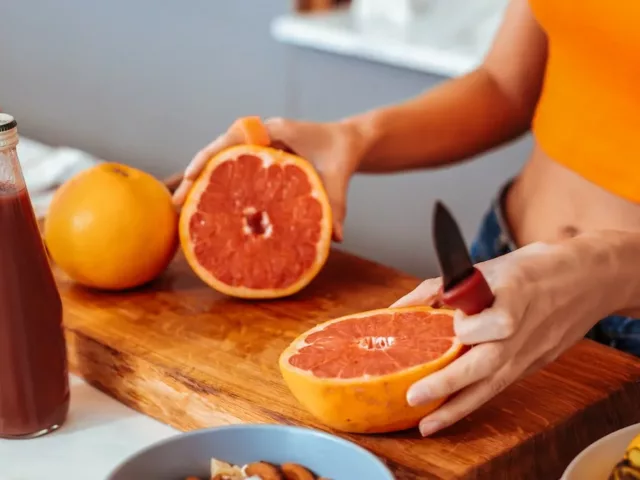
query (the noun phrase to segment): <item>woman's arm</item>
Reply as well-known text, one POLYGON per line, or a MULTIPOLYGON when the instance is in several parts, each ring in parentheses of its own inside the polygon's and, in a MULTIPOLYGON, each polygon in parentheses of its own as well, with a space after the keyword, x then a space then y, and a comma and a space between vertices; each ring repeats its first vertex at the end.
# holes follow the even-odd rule
POLYGON ((640 264, 640 233, 619 231, 601 231, 583 234, 568 241, 570 246, 579 256, 592 259, 595 264, 601 263, 606 266, 607 276, 599 279, 604 292, 609 314, 616 314, 640 319, 640 272, 638 268, 640 264))
POLYGON ((539 97, 546 61, 546 37, 535 20, 526 0, 512 0, 490 51, 480 67, 467 75, 445 82, 422 95, 406 102, 348 118, 344 121, 355 126, 366 139, 367 150, 358 170, 366 172, 386 172, 444 165, 463 160, 497 146, 521 135, 529 129, 534 109, 539 97))

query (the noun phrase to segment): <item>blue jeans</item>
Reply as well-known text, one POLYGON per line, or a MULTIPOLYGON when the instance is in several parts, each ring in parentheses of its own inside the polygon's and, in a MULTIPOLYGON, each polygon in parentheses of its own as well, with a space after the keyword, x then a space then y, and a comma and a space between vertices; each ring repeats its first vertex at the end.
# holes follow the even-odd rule
MULTIPOLYGON (((490 209, 485 215, 479 231, 471 247, 471 256, 475 264, 481 262, 501 256, 510 252, 517 248, 508 227, 502 206, 505 193, 509 187, 509 183, 502 190, 492 204, 490 209)), ((634 355, 640 357, 640 321, 632 318, 613 315, 601 320, 587 333, 586 337, 603 344, 634 355)))

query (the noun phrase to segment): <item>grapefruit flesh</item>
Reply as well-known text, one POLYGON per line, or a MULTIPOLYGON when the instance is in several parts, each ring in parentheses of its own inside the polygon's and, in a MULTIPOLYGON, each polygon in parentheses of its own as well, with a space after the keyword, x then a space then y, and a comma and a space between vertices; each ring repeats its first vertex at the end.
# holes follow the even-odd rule
POLYGON ((44 239, 53 261, 75 282, 93 288, 108 290, 123 290, 140 286, 154 279, 164 271, 172 259, 178 246, 178 215, 173 205, 170 192, 162 182, 145 172, 122 164, 105 162, 77 174, 61 186, 54 195, 44 222, 44 239))
POLYGON ((322 423, 336 430, 355 433, 384 433, 416 427, 420 419, 440 406, 446 399, 439 399, 425 405, 410 407, 406 401, 406 393, 414 382, 446 366, 462 353, 462 346, 454 335, 452 310, 426 307, 408 307, 404 308, 375 310, 339 318, 319 325, 298 337, 282 354, 279 363, 284 380, 295 398, 322 423))
POLYGON ((311 282, 325 263, 330 250, 332 221, 328 199, 320 179, 310 163, 295 155, 266 146, 243 144, 223 150, 211 159, 189 192, 181 213, 179 228, 181 245, 189 265, 202 280, 215 289, 230 296, 246 298, 276 298, 294 294, 311 282))

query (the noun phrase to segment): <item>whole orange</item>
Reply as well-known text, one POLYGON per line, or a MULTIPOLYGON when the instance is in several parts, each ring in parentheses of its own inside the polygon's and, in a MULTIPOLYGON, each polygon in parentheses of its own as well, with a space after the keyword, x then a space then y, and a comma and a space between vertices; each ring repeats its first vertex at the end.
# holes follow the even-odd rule
POLYGON ((72 279, 78 283, 94 288, 110 290, 121 290, 136 287, 151 281, 164 271, 175 254, 178 243, 177 229, 178 215, 172 203, 171 196, 165 185, 149 174, 131 167, 115 163, 103 163, 76 175, 60 187, 54 196, 44 223, 44 239, 53 261, 72 279))

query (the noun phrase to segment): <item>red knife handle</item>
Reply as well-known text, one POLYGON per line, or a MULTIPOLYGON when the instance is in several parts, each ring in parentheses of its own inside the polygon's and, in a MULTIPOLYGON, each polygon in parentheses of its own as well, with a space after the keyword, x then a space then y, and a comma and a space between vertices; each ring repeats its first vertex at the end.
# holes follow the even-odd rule
POLYGON ((462 310, 467 315, 473 315, 479 313, 493 304, 495 298, 493 293, 485 278, 479 270, 475 266, 473 274, 457 284, 451 289, 447 291, 441 291, 441 302, 445 305, 462 310))

